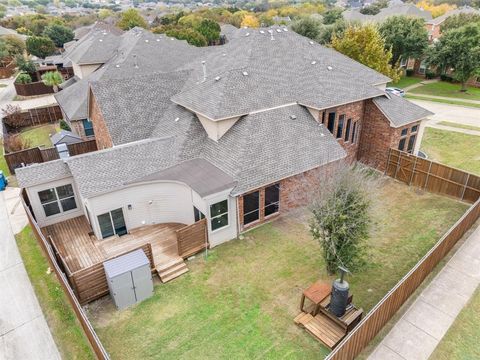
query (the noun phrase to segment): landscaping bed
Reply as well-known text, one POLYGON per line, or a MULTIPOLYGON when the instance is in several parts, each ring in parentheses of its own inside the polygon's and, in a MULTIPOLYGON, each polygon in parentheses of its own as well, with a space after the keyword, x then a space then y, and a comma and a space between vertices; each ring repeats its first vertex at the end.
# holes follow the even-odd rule
MULTIPOLYGON (((138 305, 123 311, 116 311, 111 300, 107 297, 89 305, 87 310, 101 340, 114 359, 127 359, 157 357, 164 359, 203 358, 284 358, 319 359, 329 351, 292 322, 298 311, 301 291, 319 278, 330 281, 334 278, 327 275, 319 245, 312 238, 308 230, 308 215, 304 212, 291 216, 285 216, 276 221, 259 227, 245 234, 243 239, 234 240, 210 250, 207 261, 201 253, 193 260, 188 262, 189 272, 170 283, 156 285, 153 297, 138 305)), ((433 245, 448 228, 464 213, 468 205, 446 197, 420 192, 392 180, 387 180, 378 191, 381 201, 374 208, 374 229, 368 244, 368 265, 348 278, 355 304, 368 311, 386 294, 433 245)))
POLYGON ((16 237, 16 241, 27 272, 49 327, 51 331, 58 349, 63 359, 96 359, 72 308, 60 284, 53 271, 49 271, 49 264, 40 247, 30 227, 26 226, 16 237))
POLYGON ((480 136, 465 134, 457 132, 448 131, 426 127, 421 146, 421 150, 428 154, 429 159, 479 175, 480 175, 480 136))

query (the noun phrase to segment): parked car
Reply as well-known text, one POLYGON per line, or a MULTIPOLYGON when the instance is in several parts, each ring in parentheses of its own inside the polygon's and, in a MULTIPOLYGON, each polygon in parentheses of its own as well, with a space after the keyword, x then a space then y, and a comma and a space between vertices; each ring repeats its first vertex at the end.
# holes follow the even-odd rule
POLYGON ((405 91, 399 88, 389 87, 387 87, 385 91, 391 94, 403 97, 405 96, 405 91))

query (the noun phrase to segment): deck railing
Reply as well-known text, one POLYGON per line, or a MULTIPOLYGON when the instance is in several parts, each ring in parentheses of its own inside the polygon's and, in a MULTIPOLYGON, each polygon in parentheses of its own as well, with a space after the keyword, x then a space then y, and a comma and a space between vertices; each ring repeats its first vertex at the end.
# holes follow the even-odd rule
POLYGON ((187 258, 204 249, 208 246, 208 235, 206 218, 198 221, 193 224, 186 226, 176 231, 178 251, 179 256, 183 258, 187 258))
POLYGON ((82 308, 73 291, 65 275, 59 266, 52 248, 41 231, 25 201, 22 198, 22 203, 25 209, 30 225, 39 244, 46 255, 50 265, 57 277, 64 291, 68 298, 77 317, 92 348, 98 359, 105 360, 109 360, 110 358, 106 350, 103 346, 94 329, 82 308))

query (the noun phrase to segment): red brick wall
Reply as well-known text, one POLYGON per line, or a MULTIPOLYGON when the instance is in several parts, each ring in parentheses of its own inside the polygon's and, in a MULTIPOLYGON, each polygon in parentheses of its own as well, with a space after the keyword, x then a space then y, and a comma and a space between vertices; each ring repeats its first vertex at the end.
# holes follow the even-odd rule
MULTIPOLYGON (((328 113, 335 111, 336 115, 334 130, 333 134, 335 138, 337 135, 338 122, 341 115, 345 115, 345 119, 342 133, 342 137, 337 139, 337 140, 347 153, 347 160, 351 163, 357 159, 358 147, 359 146, 358 142, 360 131, 361 131, 364 114, 364 100, 336 107, 331 109, 325 110, 325 127, 327 127, 328 113), (357 140, 354 144, 350 141, 352 136, 353 126, 353 122, 357 122, 357 140), (347 142, 344 138, 348 119, 352 120, 349 139, 347 142)), ((321 110, 317 121, 322 122, 322 112, 321 110)))
POLYGON ((319 186, 326 177, 331 177, 337 168, 343 164, 344 160, 339 160, 323 166, 293 176, 254 190, 246 193, 238 197, 238 210, 240 230, 241 231, 254 227, 272 219, 283 213, 301 206, 307 206, 315 192, 316 186, 319 186), (259 190, 259 202, 260 206, 259 213, 259 220, 245 225, 243 223, 244 210, 243 205, 243 196, 254 192, 259 190), (279 212, 266 217, 264 211, 265 188, 276 183, 280 183, 280 197, 279 212))
POLYGON ((99 150, 112 147, 113 145, 110 135, 105 123, 103 116, 99 107, 92 92, 90 90, 89 103, 89 117, 93 123, 93 127, 97 146, 99 150))
POLYGON ((376 168, 382 171, 384 171, 388 155, 388 150, 390 147, 397 148, 401 137, 401 133, 404 128, 410 128, 415 125, 419 125, 420 122, 410 124, 406 126, 398 128, 391 127, 389 121, 371 100, 367 100, 365 107, 365 118, 363 124, 363 129, 360 138, 360 147, 358 156, 358 160, 365 164, 376 168))

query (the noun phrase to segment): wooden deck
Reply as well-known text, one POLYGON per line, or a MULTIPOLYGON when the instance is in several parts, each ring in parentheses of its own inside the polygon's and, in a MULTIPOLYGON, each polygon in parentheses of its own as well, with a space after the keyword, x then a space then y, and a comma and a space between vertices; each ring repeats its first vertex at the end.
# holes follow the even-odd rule
POLYGON ((128 234, 120 237, 115 236, 102 240, 98 240, 94 235, 89 235, 91 228, 85 216, 81 216, 69 220, 42 228, 43 235, 51 237, 59 253, 64 260, 71 273, 88 267, 103 261, 113 256, 121 254, 139 247, 147 243, 151 244, 154 262, 157 268, 163 264, 167 264, 179 259, 177 245, 176 231, 186 225, 175 223, 170 223, 150 225, 134 229, 128 234))

